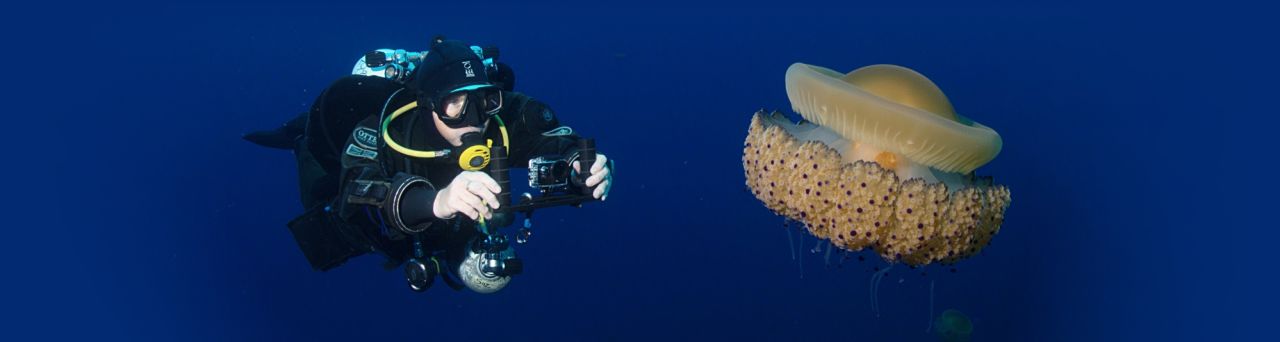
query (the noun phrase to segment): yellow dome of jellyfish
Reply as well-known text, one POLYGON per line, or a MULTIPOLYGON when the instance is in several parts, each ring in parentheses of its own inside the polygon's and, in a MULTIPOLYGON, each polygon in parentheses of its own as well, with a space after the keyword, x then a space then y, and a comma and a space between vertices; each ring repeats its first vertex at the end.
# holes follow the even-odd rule
POLYGON ((825 68, 797 63, 788 68, 785 79, 789 101, 805 121, 794 123, 779 113, 757 112, 752 119, 742 155, 747 183, 756 197, 774 212, 803 223, 811 234, 851 252, 870 247, 888 261, 918 265, 954 262, 978 253, 1000 229, 1011 196, 1007 187, 993 184, 989 177, 976 177, 972 171, 994 159, 1003 145, 996 131, 956 114, 946 96, 932 81, 910 69, 893 65, 872 65, 844 74, 825 68))

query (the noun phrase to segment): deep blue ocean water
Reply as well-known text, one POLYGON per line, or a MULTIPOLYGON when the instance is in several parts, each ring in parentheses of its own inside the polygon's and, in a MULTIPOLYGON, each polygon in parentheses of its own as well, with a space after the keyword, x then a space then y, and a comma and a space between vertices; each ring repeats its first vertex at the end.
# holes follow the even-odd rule
POLYGON ((938 8, 668 3, 643 6, 487 5, 352 6, 276 5, 95 6, 71 12, 45 8, 4 14, 11 69, 9 117, 15 117, 5 170, 11 190, 5 249, 4 340, 609 340, 803 340, 931 341, 930 316, 955 308, 972 318, 976 341, 1209 340, 1266 340, 1273 309, 1275 221, 1262 219, 1276 206, 1269 125, 1274 121, 1274 33, 1260 8, 1213 7, 951 4, 938 8), (421 50, 436 33, 502 49, 502 59, 516 68, 518 89, 551 104, 563 122, 596 139, 599 150, 618 162, 616 184, 608 202, 539 212, 534 240, 519 249, 527 268, 506 290, 490 295, 451 291, 439 284, 423 295, 406 290, 399 270, 383 271, 380 256, 365 256, 327 273, 312 272, 283 224, 299 213, 293 156, 242 142, 240 133, 274 126, 309 107, 315 96, 366 51, 378 48, 421 50), (866 252, 827 266, 808 236, 795 261, 780 220, 745 191, 740 152, 751 113, 760 108, 790 111, 782 76, 793 61, 846 70, 877 63, 900 64, 926 74, 945 91, 959 113, 1000 131, 1005 149, 978 172, 1011 187, 1013 200, 1001 232, 982 254, 951 267, 895 268, 880 286, 878 317, 870 309, 869 282, 879 259, 866 252))

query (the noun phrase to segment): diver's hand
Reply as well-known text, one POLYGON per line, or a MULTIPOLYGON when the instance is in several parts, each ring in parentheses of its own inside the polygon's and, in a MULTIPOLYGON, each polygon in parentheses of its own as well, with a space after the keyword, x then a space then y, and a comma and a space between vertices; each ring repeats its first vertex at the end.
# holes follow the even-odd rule
POLYGON ((452 180, 449 185, 438 191, 433 206, 433 212, 436 217, 442 219, 449 219, 455 217, 459 212, 476 221, 481 217, 488 219, 492 217, 493 210, 498 208, 499 204, 496 195, 502 191, 500 185, 486 173, 475 171, 464 171, 452 180))
MULTIPOLYGON (((590 170, 591 174, 584 183, 588 187, 595 187, 593 193, 593 197, 602 200, 606 200, 612 184, 612 180, 611 167, 606 167, 608 159, 604 154, 597 153, 595 161, 590 170)), ((580 162, 574 160, 573 165, 574 171, 581 172, 580 162)))

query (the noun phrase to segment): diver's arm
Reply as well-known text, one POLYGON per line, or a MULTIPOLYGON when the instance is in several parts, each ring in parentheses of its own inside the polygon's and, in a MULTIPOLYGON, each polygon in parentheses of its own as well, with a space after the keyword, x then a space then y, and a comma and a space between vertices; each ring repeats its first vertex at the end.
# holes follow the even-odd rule
POLYGON ((383 168, 383 160, 388 157, 386 150, 379 151, 373 150, 378 143, 372 136, 376 135, 377 117, 370 117, 359 124, 345 146, 341 162, 343 169, 340 180, 340 193, 337 201, 339 212, 343 220, 360 229, 355 235, 365 236, 371 247, 376 248, 376 242, 387 240, 397 240, 405 238, 409 232, 421 232, 437 221, 431 213, 431 204, 437 195, 437 188, 423 177, 400 172, 389 172, 383 168))
POLYGON ((439 192, 433 188, 415 187, 408 190, 401 201, 399 210, 401 220, 407 226, 418 226, 430 224, 432 220, 437 220, 431 209, 439 192))
POLYGON ((423 177, 402 173, 386 178, 378 168, 369 166, 348 169, 344 176, 340 211, 345 220, 361 228, 358 234, 365 237, 371 247, 378 247, 373 242, 379 240, 375 237, 380 234, 389 239, 401 239, 411 232, 421 232, 428 228, 437 220, 432 213, 431 206, 437 194, 435 187, 423 177))

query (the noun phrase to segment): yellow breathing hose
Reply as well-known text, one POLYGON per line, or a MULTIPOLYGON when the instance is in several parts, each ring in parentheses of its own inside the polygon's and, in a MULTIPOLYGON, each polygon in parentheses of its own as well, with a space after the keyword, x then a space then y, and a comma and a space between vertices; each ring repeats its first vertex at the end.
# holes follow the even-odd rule
POLYGON ((382 122, 381 128, 383 141, 392 149, 407 156, 419 158, 435 158, 443 156, 447 154, 447 150, 437 151, 422 151, 410 149, 399 144, 392 139, 389 134, 389 125, 391 121, 418 106, 417 100, 396 110, 382 122))
MULTIPOLYGON (((388 147, 404 155, 419 158, 434 158, 446 156, 449 150, 433 151, 423 151, 411 149, 403 146, 394 141, 389 134, 389 126, 390 122, 413 109, 418 108, 418 102, 414 101, 401 107, 393 112, 390 116, 386 117, 381 124, 382 138, 388 147)), ((509 148, 509 138, 507 130, 504 123, 501 118, 495 115, 494 117, 498 123, 500 132, 503 140, 503 146, 509 148)))

